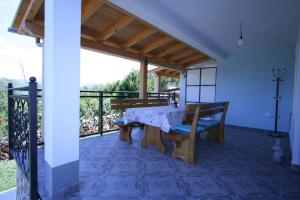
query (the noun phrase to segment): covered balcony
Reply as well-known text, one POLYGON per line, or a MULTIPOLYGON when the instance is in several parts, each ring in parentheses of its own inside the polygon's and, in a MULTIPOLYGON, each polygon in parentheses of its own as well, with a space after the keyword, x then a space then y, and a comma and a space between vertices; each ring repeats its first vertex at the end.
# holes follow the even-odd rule
MULTIPOLYGON (((17 198, 34 199, 148 199, 296 199, 300 198, 299 188, 300 182, 299 166, 300 160, 299 90, 300 86, 299 35, 300 17, 298 9, 300 2, 260 1, 225 3, 206 1, 161 1, 93 0, 34 0, 28 1, 22 0, 11 28, 11 32, 37 38, 37 43, 43 47, 43 70, 42 91, 37 90, 35 78, 30 79, 29 87, 16 89, 9 88, 9 104, 10 122, 13 128, 10 133, 11 147, 15 147, 21 137, 14 137, 17 129, 26 135, 26 146, 20 155, 16 147, 13 156, 19 164, 17 183, 17 198), (165 145, 163 149, 158 149, 154 140, 149 142, 149 124, 138 121, 128 129, 125 114, 129 113, 127 107, 119 129, 112 133, 79 139, 80 115, 80 96, 86 96, 80 92, 80 48, 118 56, 140 62, 139 92, 134 99, 148 110, 155 107, 147 102, 152 98, 147 89, 148 64, 157 65, 157 69, 152 70, 156 75, 155 98, 160 100, 167 97, 160 91, 160 76, 168 76, 180 79, 179 107, 174 112, 188 115, 187 108, 195 106, 192 124, 186 134, 173 134, 171 125, 167 128, 152 126, 152 132, 158 133, 159 145, 165 145), (213 102, 226 102, 227 107, 211 109, 201 120, 215 120, 211 113, 224 116, 221 128, 217 129, 219 134, 218 142, 212 141, 208 127, 200 127, 199 122, 202 107, 213 105, 213 102), (37 100, 42 97, 42 115, 40 123, 42 128, 44 145, 37 149, 37 100), (192 133, 196 145, 186 154, 196 156, 193 160, 175 158, 177 153, 189 148, 187 141, 192 140, 192 133), (132 129, 132 140, 123 141, 122 135, 132 129), (28 95, 18 96, 14 91, 27 91, 28 95), (20 110, 28 113, 15 118, 20 110), (201 134, 195 137, 199 126, 201 134), (20 106, 27 109, 17 110, 20 106), (284 11, 287 16, 280 15, 284 11)), ((98 117, 98 132, 103 133, 102 117, 98 117)), ((99 113, 103 112, 101 98, 104 94, 99 92, 99 113)), ((166 112, 156 112, 165 116, 151 121, 164 121, 166 112)), ((171 110, 171 106, 165 106, 165 110, 171 110)), ((137 110, 142 114, 146 110, 137 110)))

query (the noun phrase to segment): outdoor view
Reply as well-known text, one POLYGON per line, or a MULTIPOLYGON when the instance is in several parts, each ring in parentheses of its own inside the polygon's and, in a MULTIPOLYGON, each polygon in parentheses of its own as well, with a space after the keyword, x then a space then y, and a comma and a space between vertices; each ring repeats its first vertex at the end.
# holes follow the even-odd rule
MULTIPOLYGON (((110 108, 110 99, 121 96, 134 98, 138 97, 139 83, 139 67, 140 63, 133 61, 89 51, 81 49, 81 87, 80 112, 80 135, 82 136, 107 131, 116 128, 113 122, 118 113, 110 108)), ((13 20, 13 15, 19 3, 19 0, 4 1, 0 0, 0 102, 0 164, 0 192, 15 187, 15 172, 16 168, 14 160, 9 161, 8 148, 8 110, 7 89, 8 83, 12 83, 14 87, 26 86, 31 76, 36 77, 38 84, 38 88, 42 90, 42 47, 37 46, 34 39, 15 34, 9 33, 8 28, 13 20)), ((164 91, 170 87, 176 87, 179 83, 178 79, 163 77, 160 79, 161 85, 161 91, 164 91)), ((42 145, 42 131, 40 126, 42 115, 42 104, 40 99, 38 105, 38 118, 39 122, 38 141, 42 145)), ((154 73, 148 73, 148 92, 154 92, 154 73)), ((149 66, 151 70, 155 66, 149 66)))
POLYGON ((300 0, 233 0, 229 1, 193 0, 142 0, 0 0, 0 200, 40 200, 86 200, 93 199, 114 200, 137 199, 145 200, 198 199, 300 199, 300 122, 300 72, 300 0))

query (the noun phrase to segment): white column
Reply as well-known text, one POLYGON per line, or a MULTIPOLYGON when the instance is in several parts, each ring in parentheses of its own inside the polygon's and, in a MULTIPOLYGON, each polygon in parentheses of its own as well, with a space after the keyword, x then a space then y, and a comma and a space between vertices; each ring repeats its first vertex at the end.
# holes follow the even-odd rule
POLYGON ((186 99, 185 95, 186 91, 185 93, 186 87, 186 75, 184 73, 180 73, 180 80, 179 84, 180 90, 180 106, 183 106, 181 107, 185 106, 185 97, 186 99))
POLYGON ((298 41, 296 48, 296 58, 295 71, 294 92, 293 107, 292 124, 290 134, 290 140, 292 152, 292 164, 295 165, 300 166, 300 115, 300 28, 299 26, 298 41))
POLYGON ((46 166, 45 187, 51 198, 55 199, 59 198, 57 195, 66 189, 78 184, 79 160, 79 126, 80 74, 80 48, 81 14, 81 0, 45 0, 45 30, 43 66, 43 129, 45 144, 45 160, 46 166))

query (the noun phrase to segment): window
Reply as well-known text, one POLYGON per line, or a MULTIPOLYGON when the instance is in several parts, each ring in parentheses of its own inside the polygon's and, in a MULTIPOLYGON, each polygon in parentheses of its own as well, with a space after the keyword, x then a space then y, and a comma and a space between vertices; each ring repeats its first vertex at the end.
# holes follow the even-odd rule
POLYGON ((216 86, 216 78, 217 68, 215 67, 211 67, 209 68, 203 68, 187 69, 186 72, 186 82, 185 99, 185 103, 190 103, 209 102, 214 102, 215 100, 216 86))

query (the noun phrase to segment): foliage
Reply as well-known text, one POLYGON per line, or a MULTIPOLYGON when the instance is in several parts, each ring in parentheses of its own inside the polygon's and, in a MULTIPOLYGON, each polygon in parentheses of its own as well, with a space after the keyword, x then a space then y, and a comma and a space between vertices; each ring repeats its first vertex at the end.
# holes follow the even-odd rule
POLYGON ((111 84, 106 85, 104 89, 104 91, 110 91, 108 92, 119 91, 138 91, 139 89, 139 71, 136 70, 131 72, 127 75, 125 77, 123 80, 117 81, 111 84))
POLYGON ((9 160, 11 161, 0 161, 0 192, 10 189, 16 186, 16 164, 14 160, 9 160))
POLYGON ((179 87, 179 79, 167 77, 161 77, 160 84, 162 92, 163 91, 167 90, 169 86, 178 87, 179 87))
POLYGON ((7 108, 8 101, 7 103, 7 85, 9 81, 9 80, 5 78, 1 78, 0 81, 0 139, 3 138, 7 137, 7 132, 8 128, 7 121, 8 117, 7 108))
MULTIPOLYGON (((0 78, 0 139, 9 137, 8 136, 8 110, 7 89, 8 83, 12 83, 13 85, 13 87, 19 87, 24 86, 28 83, 23 80, 13 80, 5 78, 0 78)), ((38 110, 40 111, 38 114, 38 118, 41 119, 41 101, 39 101, 38 110)), ((40 88, 40 84, 38 87, 40 88)))
MULTIPOLYGON (((116 81, 116 82, 104 85, 99 85, 85 86, 81 87, 81 90, 104 91, 109 92, 123 91, 138 92, 139 90, 139 77, 140 75, 138 70, 134 70, 125 76, 123 80, 116 81)), ((23 80, 9 80, 5 78, 0 78, 0 138, 4 138, 7 137, 8 130, 7 123, 7 85, 9 82, 13 82, 14 87, 24 86, 25 84, 23 80)), ((98 122, 99 102, 98 98, 81 98, 80 103, 80 121, 82 126, 85 126, 85 123, 88 121, 93 124, 98 126, 98 122)), ((161 91, 167 90, 168 86, 178 86, 179 82, 178 80, 173 78, 161 77, 161 91)), ((110 98, 103 98, 103 115, 116 114, 117 111, 111 110, 110 102, 110 98)), ((149 73, 148 78, 148 92, 154 92, 154 87, 155 77, 154 73, 149 73)), ((40 99, 38 104, 39 134, 39 138, 41 138, 41 128, 42 107, 40 99)), ((89 95, 98 95, 97 92, 89 95)), ((40 84, 37 88, 41 88, 40 84)))
MULTIPOLYGON (((94 89, 98 90, 101 89, 104 91, 114 92, 115 91, 134 91, 138 92, 139 90, 139 75, 140 75, 138 70, 135 70, 131 72, 122 80, 120 80, 110 84, 104 85, 106 86, 101 85, 97 87, 98 86, 94 86, 90 89, 94 89)), ((165 77, 161 77, 161 83, 160 81, 162 91, 166 90, 170 86, 178 87, 179 83, 179 80, 174 78, 165 77)), ((149 73, 148 76, 148 92, 153 92, 154 90, 155 77, 154 73, 149 73)))

